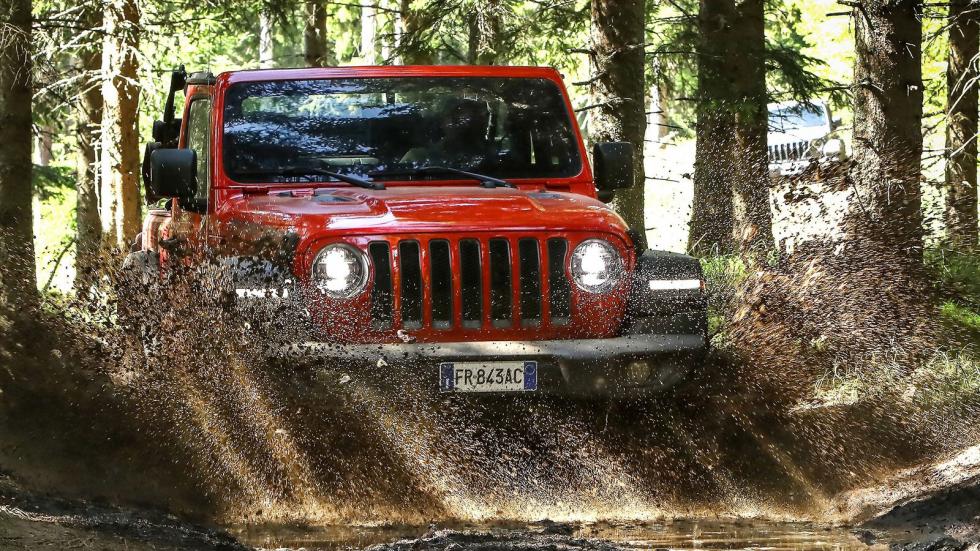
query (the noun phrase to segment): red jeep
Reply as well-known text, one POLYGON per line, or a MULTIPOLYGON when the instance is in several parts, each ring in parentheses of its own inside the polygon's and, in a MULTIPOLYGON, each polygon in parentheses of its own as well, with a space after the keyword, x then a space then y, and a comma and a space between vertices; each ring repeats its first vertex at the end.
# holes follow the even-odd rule
POLYGON ((343 366, 346 372, 375 373, 378 366, 409 365, 441 392, 536 392, 596 396, 645 394, 674 385, 706 351, 706 300, 700 263, 686 255, 637 249, 633 232, 606 204, 617 190, 633 185, 633 151, 628 143, 598 143, 593 149, 592 168, 560 74, 551 68, 521 67, 388 66, 240 71, 213 75, 175 71, 163 119, 154 125, 154 143, 148 144, 143 173, 150 199, 168 199, 166 209, 151 210, 128 266, 158 272, 177 262, 186 265, 205 254, 220 258, 240 304, 261 304, 311 328, 302 339, 269 349, 271 357, 294 365, 343 366), (174 94, 182 89, 186 97, 182 119, 174 116, 174 94))

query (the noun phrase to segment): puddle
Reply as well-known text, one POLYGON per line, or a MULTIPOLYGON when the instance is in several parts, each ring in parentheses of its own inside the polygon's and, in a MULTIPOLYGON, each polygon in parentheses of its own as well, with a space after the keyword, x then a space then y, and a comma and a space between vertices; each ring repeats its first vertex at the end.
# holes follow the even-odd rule
POLYGON ((710 549, 739 550, 860 550, 885 546, 865 544, 847 529, 806 523, 776 523, 759 521, 705 520, 674 520, 662 522, 569 524, 545 522, 526 524, 442 524, 437 527, 389 526, 336 526, 311 528, 272 526, 252 526, 231 531, 243 543, 262 549, 321 551, 363 548, 376 545, 380 549, 404 550, 415 549, 603 549, 699 550, 710 549))

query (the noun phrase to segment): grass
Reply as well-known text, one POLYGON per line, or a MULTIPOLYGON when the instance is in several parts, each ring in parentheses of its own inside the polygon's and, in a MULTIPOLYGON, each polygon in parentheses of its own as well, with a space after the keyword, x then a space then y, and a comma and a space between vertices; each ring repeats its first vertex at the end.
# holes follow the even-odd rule
POLYGON ((927 266, 934 275, 937 289, 944 300, 939 307, 939 316, 954 331, 964 336, 971 342, 980 343, 980 251, 970 254, 953 252, 947 249, 936 249, 927 251, 926 258, 927 266))
POLYGON ((910 370, 887 358, 873 358, 869 360, 870 366, 836 366, 816 383, 815 392, 818 401, 830 404, 853 403, 870 397, 897 396, 903 400, 923 406, 946 405, 962 402, 980 396, 980 255, 959 253, 941 249, 930 249, 925 254, 927 268, 934 277, 934 285, 942 300, 936 307, 937 315, 950 330, 950 343, 938 343, 932 355, 919 366, 910 370))
MULTIPOLYGON (((882 356, 869 358, 863 365, 833 365, 815 382, 813 398, 815 402, 827 405, 855 403, 867 399, 888 396, 926 406, 980 397, 980 254, 955 253, 947 249, 929 249, 926 254, 926 264, 940 299, 936 306, 936 315, 950 330, 950 342, 938 343, 930 355, 917 366, 902 365, 896 359, 882 356)), ((701 262, 709 292, 709 330, 717 347, 726 344, 726 325, 737 304, 739 288, 749 275, 746 265, 737 255, 702 257, 701 262)), ((824 354, 826 343, 814 342, 812 346, 815 356, 832 357, 824 354)))
POLYGON ((925 256, 927 266, 936 278, 937 286, 948 295, 953 296, 959 302, 967 305, 975 311, 980 311, 980 251, 973 253, 965 253, 952 251, 948 249, 938 248, 927 250, 925 256))
POLYGON ((865 366, 836 366, 815 384, 814 397, 817 402, 826 405, 851 404, 874 398, 898 398, 903 401, 925 406, 936 405, 947 405, 980 396, 980 362, 975 354, 968 351, 950 352, 938 350, 919 367, 909 372, 895 363, 883 358, 873 358, 869 362, 875 368, 869 369, 865 366))
POLYGON ((742 258, 737 255, 718 255, 700 258, 708 293, 708 311, 709 335, 715 335, 714 341, 720 341, 724 339, 724 330, 728 318, 732 312, 737 298, 737 291, 748 275, 748 270, 742 258))

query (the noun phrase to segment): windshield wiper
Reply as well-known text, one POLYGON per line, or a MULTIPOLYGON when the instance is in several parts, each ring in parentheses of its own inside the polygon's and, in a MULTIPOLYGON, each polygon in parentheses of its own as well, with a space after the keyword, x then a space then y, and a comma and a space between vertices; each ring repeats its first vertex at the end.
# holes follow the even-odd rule
POLYGON ((492 188, 503 187, 516 188, 517 186, 507 181, 489 176, 450 167, 434 166, 425 166, 412 169, 381 171, 368 173, 373 177, 379 176, 414 175, 437 174, 454 174, 464 176, 471 179, 477 180, 484 188, 492 188))
POLYGON ((361 188, 373 190, 386 190, 385 184, 378 182, 374 182, 357 177, 331 171, 316 167, 292 166, 287 166, 270 169, 257 169, 253 170, 237 171, 237 174, 252 175, 306 176, 326 176, 361 188))

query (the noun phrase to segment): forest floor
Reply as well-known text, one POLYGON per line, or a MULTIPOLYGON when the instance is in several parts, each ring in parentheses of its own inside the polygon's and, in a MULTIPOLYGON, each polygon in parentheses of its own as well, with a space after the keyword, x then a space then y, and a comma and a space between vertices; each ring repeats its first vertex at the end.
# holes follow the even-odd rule
MULTIPOLYGON (((911 493, 894 491, 890 484, 860 492, 868 507, 885 509, 861 524, 836 525, 780 522, 752 519, 722 519, 598 522, 469 523, 445 523, 426 526, 393 526, 253 527, 233 535, 219 529, 192 524, 163 511, 143 508, 126 508, 41 495, 23 489, 7 476, 0 476, 0 549, 7 551, 31 551, 40 549, 157 550, 189 550, 304 549, 308 551, 347 548, 370 548, 376 550, 459 549, 584 549, 607 550, 650 548, 695 548, 748 549, 752 548, 835 549, 889 548, 913 551, 963 551, 980 549, 980 450, 974 448, 954 461, 924 466, 895 478, 895 485, 902 488, 914 481, 922 483, 922 490, 911 493), (936 484, 943 472, 957 483, 936 484)), ((853 506, 858 498, 850 495, 849 501, 853 506)))
MULTIPOLYGON (((530 398, 477 402, 436 400, 410 381, 395 396, 379 393, 354 373, 340 374, 324 369, 307 378, 271 371, 253 361, 256 329, 239 327, 211 311, 185 312, 164 366, 147 363, 109 313, 48 302, 36 326, 0 325, 0 550, 57 548, 102 549, 383 548, 725 548, 863 548, 869 545, 958 550, 980 545, 980 376, 974 348, 979 333, 977 261, 942 263, 939 278, 950 291, 917 311, 953 336, 947 345, 924 343, 925 356, 861 356, 848 346, 896 336, 910 343, 924 342, 915 317, 879 318, 847 327, 838 303, 823 298, 836 283, 833 277, 810 279, 812 262, 802 275, 786 265, 755 275, 726 258, 709 265, 715 351, 683 392, 649 402, 607 407, 530 398), (799 318, 800 303, 816 313, 799 318)), ((861 311, 873 291, 845 289, 848 311, 861 311)))

